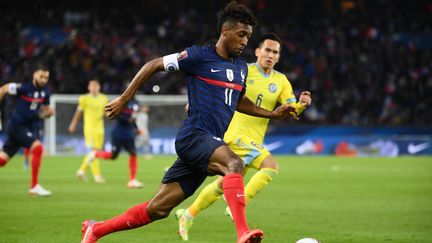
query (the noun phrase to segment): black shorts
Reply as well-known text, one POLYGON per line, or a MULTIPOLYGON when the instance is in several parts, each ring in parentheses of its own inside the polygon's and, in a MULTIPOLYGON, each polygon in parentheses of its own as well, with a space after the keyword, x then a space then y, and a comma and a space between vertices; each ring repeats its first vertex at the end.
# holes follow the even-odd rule
POLYGON ((204 181, 208 175, 207 170, 210 156, 212 155, 216 148, 227 144, 221 139, 203 131, 197 130, 190 135, 175 142, 176 151, 178 156, 177 160, 173 164, 166 173, 162 181, 165 184, 173 182, 179 182, 180 185, 186 197, 186 198, 192 195, 204 181))
POLYGON ((119 139, 114 136, 113 135, 111 139, 112 145, 112 150, 111 148, 112 154, 112 159, 114 159, 118 156, 121 151, 122 147, 123 148, 131 155, 135 155, 136 153, 135 140, 133 139, 119 139))
POLYGON ((20 148, 21 147, 30 148, 34 141, 38 140, 39 136, 32 131, 31 127, 22 125, 15 125, 11 123, 10 122, 7 126, 7 133, 6 140, 3 146, 3 151, 11 158, 17 153, 20 148))

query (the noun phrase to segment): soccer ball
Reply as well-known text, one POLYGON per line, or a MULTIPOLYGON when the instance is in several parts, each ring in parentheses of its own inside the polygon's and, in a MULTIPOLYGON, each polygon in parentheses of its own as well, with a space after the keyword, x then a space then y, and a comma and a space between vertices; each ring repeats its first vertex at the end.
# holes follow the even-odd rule
POLYGON ((295 242, 298 243, 320 243, 320 241, 316 239, 310 238, 305 238, 301 239, 295 242))

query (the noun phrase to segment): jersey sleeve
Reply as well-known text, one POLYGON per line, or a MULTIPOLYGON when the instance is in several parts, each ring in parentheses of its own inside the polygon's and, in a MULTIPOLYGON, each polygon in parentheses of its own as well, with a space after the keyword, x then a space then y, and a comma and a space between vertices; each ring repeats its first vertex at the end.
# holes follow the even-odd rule
POLYGON ((296 103, 297 101, 291 85, 291 84, 288 79, 284 76, 283 77, 282 82, 283 82, 282 86, 283 88, 278 100, 279 103, 284 104, 296 103))
POLYGON ((85 102, 86 100, 84 95, 81 95, 79 98, 79 102, 78 107, 77 109, 81 111, 84 111, 86 107, 86 102, 85 102))
POLYGON ((104 106, 108 104, 109 102, 109 100, 107 96, 106 95, 102 96, 104 97, 104 106))
POLYGON ((179 70, 181 70, 187 73, 188 73, 192 72, 194 65, 195 61, 199 57, 199 53, 196 49, 196 47, 189 47, 179 53, 170 54, 163 57, 163 62, 165 70, 166 71, 171 72, 179 70))
POLYGON ((245 72, 245 73, 240 75, 242 75, 242 89, 240 93, 240 95, 244 95, 246 92, 247 85, 246 78, 248 75, 249 69, 248 65, 246 65, 245 72))
POLYGON ((9 83, 8 86, 8 94, 11 95, 17 95, 19 90, 22 89, 19 87, 21 86, 16 83, 9 83))
POLYGON ((282 104, 293 104, 295 107, 298 114, 301 114, 305 108, 300 104, 297 101, 291 85, 291 84, 288 79, 284 76, 284 84, 285 82, 284 88, 280 96, 278 101, 282 104))
POLYGON ((44 105, 50 105, 50 99, 51 93, 49 89, 47 87, 45 90, 45 98, 43 104, 44 105))

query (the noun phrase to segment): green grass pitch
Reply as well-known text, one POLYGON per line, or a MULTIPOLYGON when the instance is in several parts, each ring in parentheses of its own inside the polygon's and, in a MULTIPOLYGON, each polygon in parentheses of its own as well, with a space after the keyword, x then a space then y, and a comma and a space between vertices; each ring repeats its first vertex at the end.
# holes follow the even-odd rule
MULTIPOLYGON (((251 227, 258 227, 265 231, 264 243, 277 243, 294 242, 300 238, 311 237, 318 239, 325 243, 342 242, 432 242, 432 157, 370 158, 300 157, 277 156, 281 168, 279 174, 270 185, 251 201, 247 209, 248 220, 251 227)), ((127 156, 123 155, 116 161, 102 161, 102 171, 107 180, 106 184, 100 185, 93 182, 83 183, 74 176, 82 157, 45 157, 40 176, 42 185, 54 193, 51 197, 43 198, 31 197, 27 194, 28 190, 30 172, 23 169, 21 156, 17 156, 4 167, 0 169, 0 243, 29 242, 81 242, 80 223, 87 218, 102 220, 120 214, 130 207, 148 199, 156 192, 163 174, 163 168, 170 165, 174 160, 174 156, 158 156, 151 160, 140 159, 138 178, 145 183, 145 187, 137 190, 128 189, 126 185, 128 178, 127 156)), ((226 203, 221 199, 196 218, 190 233, 190 243, 236 242, 234 224, 223 214, 226 203)), ((177 235, 177 222, 172 213, 168 218, 138 229, 116 233, 102 238, 99 242, 150 242, 154 243, 181 242, 177 235)), ((196 195, 182 203, 179 207, 186 207, 196 195)), ((251 170, 245 180, 250 178, 251 170)))

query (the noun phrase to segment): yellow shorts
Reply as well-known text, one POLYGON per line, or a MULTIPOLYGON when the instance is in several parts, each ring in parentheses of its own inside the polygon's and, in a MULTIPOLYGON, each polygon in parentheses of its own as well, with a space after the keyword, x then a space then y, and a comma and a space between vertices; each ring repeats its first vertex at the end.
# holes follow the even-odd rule
POLYGON ((255 142, 253 139, 246 137, 241 137, 227 142, 228 145, 235 154, 242 158, 245 164, 245 171, 249 168, 253 168, 257 170, 259 169, 263 161, 266 157, 270 155, 270 153, 265 147, 260 144, 255 142))
POLYGON ((84 135, 86 147, 90 149, 97 149, 99 150, 103 148, 104 138, 104 133, 89 132, 85 132, 84 135))

